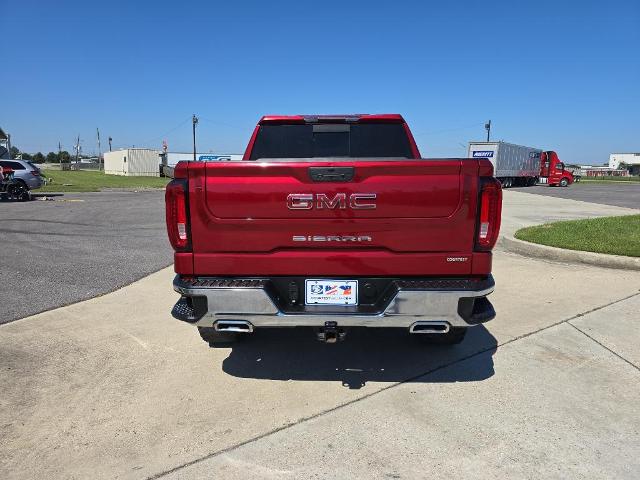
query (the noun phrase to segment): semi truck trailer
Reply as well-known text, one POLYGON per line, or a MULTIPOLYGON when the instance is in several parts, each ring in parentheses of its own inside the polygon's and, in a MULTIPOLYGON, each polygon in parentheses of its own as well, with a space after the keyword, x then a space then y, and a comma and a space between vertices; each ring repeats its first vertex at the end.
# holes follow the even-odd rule
POLYGON ((508 188, 512 186, 531 186, 536 184, 539 176, 540 168, 540 161, 542 150, 540 149, 500 141, 496 142, 470 142, 468 149, 468 157, 477 159, 484 158, 490 161, 494 168, 494 175, 501 183, 504 188, 508 188))
POLYGON ((532 186, 538 183, 565 187, 577 180, 570 170, 567 170, 555 151, 544 151, 540 149, 500 141, 498 142, 469 142, 468 157, 477 159, 484 158, 490 161, 494 168, 494 174, 505 189, 513 186, 532 186))

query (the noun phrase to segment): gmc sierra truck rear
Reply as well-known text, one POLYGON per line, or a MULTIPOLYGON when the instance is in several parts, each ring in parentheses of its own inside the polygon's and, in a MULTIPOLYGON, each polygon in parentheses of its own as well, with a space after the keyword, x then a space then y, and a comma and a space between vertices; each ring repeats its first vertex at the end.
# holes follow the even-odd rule
POLYGON ((343 338, 349 327, 401 328, 430 342, 455 344, 463 340, 467 328, 491 320, 496 314, 487 297, 494 289, 491 252, 499 233, 501 213, 501 187, 493 175, 492 164, 486 159, 422 159, 409 128, 401 115, 302 116, 264 116, 256 126, 242 161, 216 162, 179 162, 166 192, 166 216, 169 239, 175 251, 175 291, 182 295, 171 312, 175 318, 197 326, 203 339, 213 346, 224 345, 259 329, 281 327, 314 327, 319 339, 330 343, 343 338))

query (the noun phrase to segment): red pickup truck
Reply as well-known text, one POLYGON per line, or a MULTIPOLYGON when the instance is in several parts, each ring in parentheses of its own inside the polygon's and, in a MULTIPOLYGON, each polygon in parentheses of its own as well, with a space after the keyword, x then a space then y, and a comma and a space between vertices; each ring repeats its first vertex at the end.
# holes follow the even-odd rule
POLYGON ((493 290, 492 252, 500 227, 502 194, 488 159, 422 159, 412 135, 401 114, 378 115, 302 116, 265 116, 257 124, 242 161, 216 162, 179 162, 166 191, 166 216, 169 239, 175 251, 175 290, 182 296, 171 311, 175 318, 197 326, 203 339, 213 346, 225 345, 258 329, 276 327, 314 327, 320 340, 330 343, 343 339, 349 327, 401 328, 430 342, 450 344, 461 342, 468 327, 491 320, 496 314, 487 297, 493 290))

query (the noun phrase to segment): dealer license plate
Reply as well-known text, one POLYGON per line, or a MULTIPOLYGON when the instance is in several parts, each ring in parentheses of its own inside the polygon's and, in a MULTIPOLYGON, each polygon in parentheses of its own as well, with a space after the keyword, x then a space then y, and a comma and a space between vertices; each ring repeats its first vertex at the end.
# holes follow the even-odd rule
POLYGON ((305 304, 310 305, 357 305, 358 297, 358 282, 354 280, 313 279, 307 279, 305 282, 305 304))

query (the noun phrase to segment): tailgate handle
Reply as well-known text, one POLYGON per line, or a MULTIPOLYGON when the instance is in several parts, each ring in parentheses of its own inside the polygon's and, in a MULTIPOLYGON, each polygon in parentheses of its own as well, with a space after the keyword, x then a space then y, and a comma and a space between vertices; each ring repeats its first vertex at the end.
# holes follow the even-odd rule
POLYGON ((351 182, 353 179, 355 171, 355 167, 309 167, 309 175, 312 181, 317 182, 351 182))

